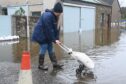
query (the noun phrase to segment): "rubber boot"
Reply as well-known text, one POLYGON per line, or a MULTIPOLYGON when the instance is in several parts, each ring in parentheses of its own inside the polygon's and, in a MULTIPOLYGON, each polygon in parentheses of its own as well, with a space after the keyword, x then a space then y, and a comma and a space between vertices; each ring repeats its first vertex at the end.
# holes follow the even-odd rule
POLYGON ((55 53, 50 53, 52 54, 49 54, 50 59, 53 65, 53 68, 60 69, 62 69, 63 65, 57 63, 57 59, 56 58, 55 53))
POLYGON ((42 55, 39 55, 39 62, 38 69, 43 70, 48 70, 48 66, 44 66, 44 55, 40 54, 42 55))

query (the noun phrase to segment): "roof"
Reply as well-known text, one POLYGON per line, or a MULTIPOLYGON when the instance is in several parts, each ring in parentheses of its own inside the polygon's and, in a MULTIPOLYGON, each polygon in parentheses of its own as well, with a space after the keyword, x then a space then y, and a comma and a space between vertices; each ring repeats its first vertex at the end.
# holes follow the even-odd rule
MULTIPOLYGON (((102 1, 107 3, 112 6, 114 1, 115 0, 102 0, 102 1)), ((120 3, 119 5, 119 0, 117 0, 118 5, 121 11, 120 3)))
POLYGON ((112 6, 111 5, 101 0, 80 0, 82 1, 90 3, 99 4, 108 6, 112 6))
POLYGON ((81 0, 83 1, 95 3, 100 3, 100 1, 96 0, 81 0))
POLYGON ((109 4, 110 5, 112 5, 114 0, 101 0, 109 4))

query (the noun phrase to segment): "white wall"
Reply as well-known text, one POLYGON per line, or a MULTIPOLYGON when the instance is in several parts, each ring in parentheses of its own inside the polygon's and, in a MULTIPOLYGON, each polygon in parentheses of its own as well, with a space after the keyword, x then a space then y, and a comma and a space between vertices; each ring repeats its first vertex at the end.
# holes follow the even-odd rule
POLYGON ((16 11, 20 9, 20 7, 22 7, 25 11, 25 15, 27 15, 28 14, 27 9, 28 11, 27 6, 11 6, 12 7, 8 7, 7 10, 9 16, 12 15, 14 15, 16 11))
POLYGON ((4 16, 0 15, 0 37, 5 36, 11 35, 11 25, 12 27, 11 22, 11 16, 4 16))
POLYGON ((48 8, 48 9, 52 9, 55 3, 58 1, 58 2, 62 0, 43 0, 43 4, 44 4, 43 8, 44 10, 48 8))

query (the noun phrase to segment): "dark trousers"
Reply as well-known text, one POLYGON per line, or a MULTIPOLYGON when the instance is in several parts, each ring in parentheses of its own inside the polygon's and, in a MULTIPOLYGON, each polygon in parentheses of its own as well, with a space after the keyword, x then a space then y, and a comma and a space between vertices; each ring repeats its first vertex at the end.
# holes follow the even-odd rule
POLYGON ((45 44, 41 44, 40 46, 40 50, 39 54, 45 55, 45 54, 48 49, 48 54, 50 54, 54 53, 53 44, 51 43, 47 43, 45 44))

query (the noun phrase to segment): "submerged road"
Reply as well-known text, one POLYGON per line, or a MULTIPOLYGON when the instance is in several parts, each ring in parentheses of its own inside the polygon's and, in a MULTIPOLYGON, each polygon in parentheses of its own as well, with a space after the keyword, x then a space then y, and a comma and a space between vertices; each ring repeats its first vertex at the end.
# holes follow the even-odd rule
MULTIPOLYGON (((81 51, 84 52, 91 57, 92 61, 93 59, 95 63, 95 68, 92 70, 94 75, 94 77, 84 77, 86 76, 78 77, 77 78, 76 73, 75 71, 78 67, 78 62, 65 54, 64 55, 64 56, 61 61, 59 62, 64 64, 64 66, 62 70, 53 70, 50 61, 49 61, 45 63, 49 66, 49 70, 47 72, 39 70, 37 68, 38 62, 37 64, 38 58, 38 56, 33 57, 31 61, 32 65, 32 72, 33 84, 126 84, 126 45, 126 32, 125 32, 121 34, 120 39, 119 41, 107 46, 96 47, 96 48, 86 50, 86 53, 85 51, 81 51)), ((0 59, 0 84, 17 84, 18 79, 20 70, 20 62, 16 62, 12 60, 13 56, 11 57, 7 57, 3 55, 6 55, 1 53, 6 53, 10 51, 5 51, 3 52, 1 49, 0 54, 1 52, 0 59)), ((3 49, 7 47, 2 45, 3 49)))

